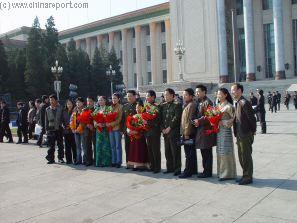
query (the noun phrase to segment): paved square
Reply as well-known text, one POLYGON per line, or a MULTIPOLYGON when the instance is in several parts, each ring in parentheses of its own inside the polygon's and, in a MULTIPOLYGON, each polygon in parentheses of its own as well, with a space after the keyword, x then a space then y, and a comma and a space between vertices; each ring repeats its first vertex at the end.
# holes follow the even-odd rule
MULTIPOLYGON (((254 160, 254 184, 249 186, 238 186, 234 181, 218 182, 216 178, 201 180, 196 177, 181 180, 175 177, 162 174, 154 174, 147 172, 136 172, 124 169, 104 168, 88 168, 55 164, 47 165, 45 159, 46 149, 30 145, 0 144, 0 223, 21 222, 89 223, 96 222, 143 222, 147 223, 154 222, 249 222, 267 222, 272 223, 297 222, 297 111, 282 111, 276 114, 267 113, 268 135, 257 135, 255 139, 253 156, 254 160)), ((201 155, 198 151, 198 169, 201 170, 201 155)), ((165 168, 164 152, 162 150, 162 167, 165 168)), ((237 161, 237 174, 241 175, 241 168, 237 161)), ((214 171, 216 174, 216 157, 214 157, 214 171)))

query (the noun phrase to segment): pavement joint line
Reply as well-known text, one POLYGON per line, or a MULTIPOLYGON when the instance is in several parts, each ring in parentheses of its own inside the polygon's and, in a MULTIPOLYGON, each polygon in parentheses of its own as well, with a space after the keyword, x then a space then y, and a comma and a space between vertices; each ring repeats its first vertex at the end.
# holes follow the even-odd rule
POLYGON ((273 192, 280 188, 280 186, 281 186, 291 178, 297 174, 297 172, 295 172, 295 173, 291 175, 291 176, 286 179, 285 179, 276 187, 266 195, 259 200, 244 212, 236 219, 233 222, 233 223, 236 222, 250 211, 259 204, 272 194, 273 192))
MULTIPOLYGON (((165 222, 170 219, 184 212, 185 211, 190 209, 200 203, 204 201, 205 199, 206 198, 202 198, 202 199, 196 202, 194 202, 194 203, 179 211, 168 217, 167 218, 160 221, 157 223, 161 223, 165 222)), ((213 193, 212 194, 212 195, 218 193, 227 187, 229 186, 227 185, 225 185, 225 186, 221 188, 213 193)))

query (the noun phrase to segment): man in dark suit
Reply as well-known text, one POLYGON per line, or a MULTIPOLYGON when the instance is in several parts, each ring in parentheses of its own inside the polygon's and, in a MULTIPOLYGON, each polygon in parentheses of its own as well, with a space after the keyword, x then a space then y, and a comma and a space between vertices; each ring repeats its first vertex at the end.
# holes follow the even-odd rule
POLYGON ((243 92, 243 85, 236 83, 232 85, 231 90, 234 99, 235 109, 235 117, 233 126, 234 128, 234 134, 237 139, 238 151, 238 155, 241 166, 243 170, 243 174, 242 178, 238 181, 239 185, 244 185, 253 183, 253 169, 252 150, 252 146, 254 139, 254 135, 256 131, 256 120, 253 109, 250 103, 247 99, 242 96, 243 92))
MULTIPOLYGON (((136 114, 136 91, 132 90, 128 90, 127 93, 127 99, 128 103, 124 104, 123 107, 122 121, 121 128, 122 128, 121 131, 123 132, 125 141, 125 148, 126 158, 126 162, 127 164, 129 154, 130 138, 128 134, 127 133, 126 120, 129 115, 132 116, 136 114)), ((127 167, 128 169, 128 166, 127 167)))
POLYGON ((281 94, 277 91, 276 90, 277 100, 277 106, 279 112, 280 110, 281 98, 281 94))
POLYGON ((38 139, 37 144, 40 147, 42 147, 43 140, 43 136, 45 133, 46 132, 45 127, 45 120, 46 108, 49 107, 49 99, 47 95, 43 95, 42 98, 41 109, 40 107, 39 115, 38 113, 40 120, 39 118, 39 123, 42 128, 42 130, 40 134, 38 139))
POLYGON ((7 137, 9 141, 7 142, 12 143, 13 143, 13 140, 11 132, 9 125, 10 121, 10 112, 8 107, 5 101, 1 101, 0 114, 0 142, 3 142, 3 137, 5 136, 7 137))
POLYGON ((212 134, 208 135, 205 134, 205 131, 211 129, 211 125, 209 121, 206 119, 204 114, 208 106, 213 106, 213 102, 206 96, 207 92, 207 90, 206 86, 202 85, 198 85, 197 87, 196 85, 196 95, 198 99, 197 106, 197 119, 194 120, 195 125, 197 129, 197 131, 195 141, 196 149, 200 149, 202 157, 203 171, 203 172, 198 174, 198 178, 203 178, 212 177, 213 155, 212 151, 212 147, 216 145, 216 134, 212 134))
POLYGON ((277 110, 277 103, 278 99, 276 94, 277 93, 273 92, 272 97, 272 109, 271 111, 273 114, 273 110, 276 114, 277 110))
MULTIPOLYGON (((148 106, 157 108, 158 110, 158 114, 156 118, 152 120, 148 120, 147 123, 149 127, 149 129, 145 134, 147 145, 151 167, 150 166, 151 170, 155 173, 159 173, 161 170, 161 148, 160 150, 161 144, 160 138, 161 136, 161 131, 160 126, 161 118, 160 109, 159 105, 155 102, 156 96, 156 92, 152 90, 148 90, 146 94, 146 102, 148 106)), ((144 109, 147 109, 146 105, 144 109)))
POLYGON ((28 143, 28 131, 27 111, 23 102, 18 102, 17 104, 18 112, 17 121, 16 121, 18 128, 17 130, 18 140, 17 144, 24 143, 28 143))
POLYGON ((259 120, 261 127, 261 132, 262 134, 266 134, 266 125, 265 116, 266 112, 265 107, 265 99, 263 90, 260 89, 258 92, 257 90, 258 98, 257 104, 255 110, 257 112, 257 116, 259 119, 259 120))

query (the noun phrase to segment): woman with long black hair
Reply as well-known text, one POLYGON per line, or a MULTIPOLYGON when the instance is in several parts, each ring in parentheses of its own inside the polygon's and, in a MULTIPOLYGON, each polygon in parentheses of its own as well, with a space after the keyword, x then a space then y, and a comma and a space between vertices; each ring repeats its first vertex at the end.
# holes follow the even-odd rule
POLYGON ((233 101, 231 96, 229 92, 226 88, 220 88, 218 91, 217 96, 220 102, 217 106, 218 106, 220 110, 223 114, 222 120, 220 122, 219 127, 219 131, 217 135, 217 174, 220 181, 225 180, 232 179, 236 179, 236 166, 233 141, 232 129, 234 118, 234 114, 235 110, 233 106, 233 101))

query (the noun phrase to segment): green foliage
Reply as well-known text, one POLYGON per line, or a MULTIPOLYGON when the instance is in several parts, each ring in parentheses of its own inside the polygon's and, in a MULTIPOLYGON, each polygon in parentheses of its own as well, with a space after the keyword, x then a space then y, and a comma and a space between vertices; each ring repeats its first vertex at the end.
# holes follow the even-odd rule
POLYGON ((114 89, 116 84, 122 84, 122 75, 120 71, 120 63, 113 48, 109 54, 104 48, 95 49, 94 56, 91 58, 92 64, 87 53, 80 49, 76 49, 75 41, 71 39, 66 48, 58 42, 58 31, 55 27, 54 18, 50 17, 47 22, 45 31, 41 29, 38 18, 36 17, 29 35, 26 49, 18 49, 10 53, 8 60, 3 45, 0 41, 0 78, 1 82, 0 87, 0 93, 4 91, 5 85, 8 92, 11 93, 14 99, 21 99, 25 100, 38 98, 43 94, 49 94, 53 93, 53 86, 54 76, 51 72, 50 66, 54 66, 55 61, 59 60, 59 66, 63 66, 63 72, 61 76, 62 86, 60 98, 65 100, 69 94, 69 85, 74 84, 78 86, 77 94, 84 97, 89 95, 93 96, 100 95, 110 96, 110 79, 106 75, 106 71, 111 64, 117 75, 113 77, 114 89))

